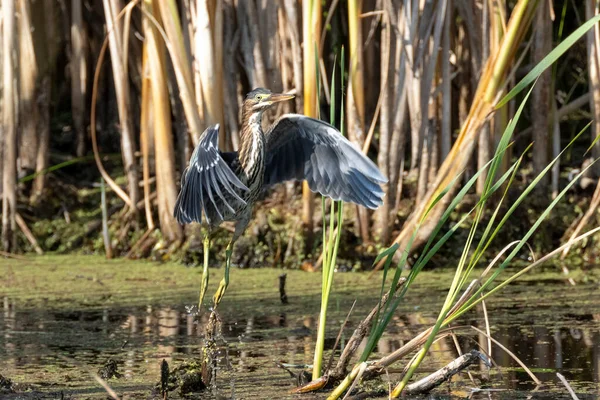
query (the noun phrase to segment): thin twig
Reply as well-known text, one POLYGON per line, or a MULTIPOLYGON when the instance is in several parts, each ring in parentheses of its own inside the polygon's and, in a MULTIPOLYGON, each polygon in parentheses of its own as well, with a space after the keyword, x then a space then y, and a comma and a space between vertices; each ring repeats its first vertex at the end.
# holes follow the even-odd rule
POLYGON ((483 331, 471 325, 471 328, 487 337, 499 347, 503 350, 521 366, 528 374, 537 385, 539 385, 542 383, 533 373, 517 356, 495 339, 491 336, 489 336, 483 331))
POLYGON ((15 219, 17 224, 38 255, 43 255, 44 253, 37 241, 35 237, 27 226, 27 225, 19 213, 15 212, 15 219))
POLYGON ((328 371, 331 367, 333 361, 334 355, 340 340, 343 332, 352 313, 356 304, 357 299, 356 301, 355 299, 345 319, 340 328, 334 345, 326 368, 325 367, 325 371, 328 371))
POLYGON ((392 288, 384 295, 380 301, 357 327, 348 342, 335 368, 330 371, 329 375, 335 378, 340 378, 345 374, 347 366, 351 358, 366 335, 367 334, 372 323, 379 310, 383 309, 389 300, 406 281, 405 277, 400 279, 396 288, 392 288))
MULTIPOLYGON (((464 355, 456 334, 452 331, 451 330, 450 335, 451 337, 459 356, 460 356, 464 355)), ((469 370, 467 373, 469 377, 469 378, 474 385, 476 384, 473 376, 469 370)), ((412 364, 413 363, 409 363, 408 365, 412 364)))
POLYGON ((573 400, 579 400, 578 396, 576 394, 569 383, 568 382, 563 375, 557 372, 556 375, 567 389, 573 400))
POLYGON ((367 362, 362 362, 364 363, 361 363, 357 374, 352 384, 348 390, 347 390, 346 394, 343 399, 343 400, 347 400, 350 394, 354 389, 362 377, 367 367, 367 362))
POLYGON ((57 356, 65 361, 75 365, 76 366, 85 371, 99 383, 105 390, 110 397, 115 400, 119 400, 119 397, 115 391, 110 387, 106 381, 88 367, 76 360, 72 358, 67 357, 61 354, 57 354, 57 356))

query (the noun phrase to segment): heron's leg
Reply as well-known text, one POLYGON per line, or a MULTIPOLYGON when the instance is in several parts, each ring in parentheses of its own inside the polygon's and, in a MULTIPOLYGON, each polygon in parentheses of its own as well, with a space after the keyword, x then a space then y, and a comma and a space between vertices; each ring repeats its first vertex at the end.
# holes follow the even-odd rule
POLYGON ((219 287, 216 292, 213 298, 213 308, 216 308, 220 302, 228 286, 229 282, 229 275, 231 263, 231 257, 234 245, 237 239, 242 235, 246 228, 250 220, 251 216, 251 211, 246 213, 237 223, 236 225, 234 234, 226 249, 226 256, 225 269, 224 276, 220 283, 219 287))
POLYGON ((203 300, 205 295, 209 280, 209 271, 208 267, 209 261, 209 255, 211 235, 211 231, 209 230, 204 237, 203 242, 203 254, 204 258, 202 278, 200 293, 198 306, 198 310, 200 310, 202 306, 203 300))

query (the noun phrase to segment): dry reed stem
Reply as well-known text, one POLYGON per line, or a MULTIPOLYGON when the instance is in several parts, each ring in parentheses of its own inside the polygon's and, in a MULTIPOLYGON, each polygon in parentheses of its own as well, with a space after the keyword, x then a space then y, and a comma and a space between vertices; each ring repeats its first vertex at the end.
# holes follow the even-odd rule
POLYGON ((151 136, 149 130, 153 128, 150 117, 151 95, 150 68, 148 60, 148 45, 145 41, 143 45, 142 56, 142 83, 141 102, 140 106, 141 110, 140 125, 140 143, 142 155, 143 186, 144 190, 144 203, 146 222, 149 230, 154 228, 154 223, 151 204, 149 196, 150 194, 150 167, 149 163, 150 151, 149 141, 151 136))
POLYGON ((559 379, 563 385, 564 385, 571 396, 573 400, 580 400, 571 386, 563 375, 557 372, 556 374, 559 379))
MULTIPOLYGON (((314 118, 318 118, 319 94, 317 90, 316 61, 320 56, 320 50, 318 47, 318 40, 321 30, 321 2, 318 0, 306 0, 302 2, 303 19, 303 63, 304 115, 314 118)), ((307 247, 309 252, 312 245, 312 236, 314 228, 314 197, 306 181, 302 182, 302 201, 303 207, 302 220, 304 225, 307 247)))
POLYGON ((39 115, 37 101, 37 84, 39 72, 37 56, 34 47, 34 31, 32 23, 30 0, 19 0, 17 4, 17 26, 18 32, 17 39, 19 48, 16 49, 18 68, 19 112, 23 117, 19 119, 19 133, 18 138, 19 144, 18 165, 19 171, 35 170, 38 142, 37 128, 39 115))
POLYGON ((43 255, 44 253, 37 241, 35 237, 28 227, 26 223, 18 212, 15 215, 16 222, 19 227, 38 255, 43 255))
MULTIPOLYGON (((182 239, 183 231, 175 219, 172 212, 175 206, 177 191, 175 184, 175 156, 172 138, 171 113, 167 83, 166 63, 164 46, 161 39, 156 33, 156 28, 150 25, 145 17, 145 29, 147 44, 147 59, 150 70, 150 82, 154 136, 156 183, 158 202, 159 221, 161 230, 167 241, 171 242, 182 239)), ((148 14, 153 14, 152 2, 146 0, 148 14)), ((160 22, 160 17, 156 17, 156 21, 160 22)))
MULTIPOLYGON (((108 47, 109 39, 108 34, 105 38, 99 54, 95 70, 92 91, 91 107, 90 128, 93 152, 95 161, 99 171, 106 182, 115 193, 124 201, 127 206, 132 207, 133 205, 131 198, 117 185, 104 168, 99 152, 97 140, 96 123, 96 108, 98 93, 98 84, 101 71, 101 66, 104 60, 105 54, 108 47)), ((114 20, 118 20, 123 16, 127 9, 136 6, 139 0, 131 0, 124 9, 120 11, 114 20)))
POLYGON ((538 386, 542 383, 524 363, 513 353, 507 348, 487 333, 473 326, 470 327, 476 331, 480 334, 484 335, 501 349, 504 351, 519 364, 538 386))
POLYGON ((176 79, 187 123, 189 128, 189 132, 193 145, 197 145, 199 137, 203 130, 197 107, 196 99, 194 95, 194 87, 188 54, 185 48, 181 26, 178 15, 177 5, 174 0, 157 0, 165 29, 158 23, 152 15, 146 15, 163 38, 173 64, 176 79))
MULTIPOLYGON (((127 49, 127 41, 123 36, 123 31, 127 33, 127 23, 124 23, 125 27, 121 26, 120 10, 124 11, 124 20, 127 21, 133 7, 127 7, 123 8, 120 0, 103 0, 106 21, 107 31, 115 91, 117 100, 117 107, 119 115, 121 136, 121 149, 125 173, 127 177, 129 197, 134 205, 138 201, 139 197, 137 166, 135 155, 135 141, 133 135, 133 125, 130 116, 130 96, 129 83, 127 69, 127 54, 123 51, 127 49)), ((133 208, 132 213, 137 211, 133 208)))
POLYGON ((17 159, 17 137, 18 109, 19 102, 18 89, 15 84, 16 66, 13 52, 16 47, 17 41, 15 22, 15 0, 3 0, 2 5, 3 33, 2 53, 3 57, 2 63, 3 87, 2 134, 4 139, 2 160, 3 164, 2 219, 2 245, 5 251, 9 252, 16 247, 16 208, 17 204, 16 193, 17 159))
MULTIPOLYGON (((447 157, 442 164, 438 171, 437 176, 424 198, 415 206, 415 210, 404 225, 400 234, 392 243, 399 243, 401 247, 405 246, 416 225, 423 217, 432 199, 436 198, 465 167, 470 158, 476 138, 481 128, 493 113, 493 106, 502 90, 503 78, 508 72, 510 61, 514 59, 519 40, 527 30, 531 17, 531 7, 530 0, 519 0, 513 11, 507 32, 497 53, 491 55, 485 66, 467 118, 460 131, 458 136, 447 157)), ((418 247, 433 230, 452 194, 448 194, 439 202, 429 214, 426 222, 422 225, 418 235, 414 242, 414 246, 418 247)), ((381 268, 381 261, 375 269, 381 268)))

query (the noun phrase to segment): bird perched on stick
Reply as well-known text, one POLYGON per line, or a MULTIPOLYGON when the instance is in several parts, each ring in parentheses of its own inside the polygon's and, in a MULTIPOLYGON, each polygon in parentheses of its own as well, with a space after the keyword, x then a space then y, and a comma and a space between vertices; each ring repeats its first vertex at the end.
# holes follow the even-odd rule
POLYGON ((380 186, 387 181, 375 164, 350 142, 334 127, 322 121, 297 114, 287 114, 280 118, 264 133, 261 124, 263 112, 278 102, 293 99, 293 95, 275 94, 264 88, 259 88, 248 93, 243 104, 239 152, 223 152, 218 149, 219 125, 209 127, 202 134, 181 180, 181 189, 176 202, 174 214, 179 224, 204 223, 208 226, 208 233, 204 239, 204 268, 199 303, 201 307, 208 282, 208 258, 211 232, 224 221, 236 221, 235 232, 227 247, 224 277, 213 299, 216 308, 229 284, 230 261, 234 243, 243 233, 251 219, 253 206, 264 189, 287 180, 306 180, 311 190, 333 199, 353 203, 374 209, 382 204, 384 193, 380 186))

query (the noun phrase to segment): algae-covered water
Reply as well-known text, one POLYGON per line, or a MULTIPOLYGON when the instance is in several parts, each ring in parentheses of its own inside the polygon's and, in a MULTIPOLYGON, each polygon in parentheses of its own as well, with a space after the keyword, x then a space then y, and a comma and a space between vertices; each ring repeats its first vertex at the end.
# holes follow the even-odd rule
MULTIPOLYGON (((103 259, 96 257, 50 256, 23 260, 0 260, 0 299, 4 305, 0 317, 0 375, 11 380, 14 394, 0 388, 1 398, 106 398, 106 393, 88 372, 102 372, 109 361, 117 367, 117 376, 108 379, 109 385, 123 398, 161 398, 154 387, 160 379, 160 363, 165 359, 172 369, 184 361, 198 360, 203 341, 204 327, 209 313, 207 308, 198 318, 195 307, 201 270, 178 265, 103 259)), ((573 271, 574 287, 554 267, 546 267, 509 287, 487 304, 492 335, 531 368, 544 385, 537 387, 526 373, 498 346, 492 345, 492 356, 496 365, 488 372, 483 365, 470 367, 474 381, 464 372, 434 391, 431 398, 572 398, 556 376, 556 371, 563 374, 581 399, 600 399, 600 289, 597 278, 591 272, 573 271)), ((223 335, 218 339, 219 365, 214 385, 196 398, 277 399, 286 398, 325 398, 326 392, 308 395, 291 395, 295 380, 279 364, 283 363, 296 373, 295 367, 312 363, 320 296, 320 274, 272 269, 235 270, 231 273, 231 284, 219 310, 223 335), (287 273, 287 305, 280 302, 278 275, 287 273)), ((432 324, 443 300, 451 278, 451 270, 422 272, 409 292, 377 350, 379 354, 388 354, 432 324)), ((342 338, 342 345, 356 325, 377 302, 382 276, 356 273, 336 273, 329 317, 327 346, 332 347, 339 328, 355 299, 356 305, 342 338)), ((462 351, 467 351, 486 342, 469 325, 484 329, 482 308, 464 317, 456 331, 462 351)), ((417 376, 423 376, 455 359, 458 353, 451 338, 436 343, 417 376)), ((212 269, 210 294, 220 279, 222 270, 212 269)), ((370 388, 387 388, 387 376, 370 384, 370 388)), ((396 372, 404 367, 406 359, 389 372, 395 384, 396 372)), ((178 398, 178 392, 171 392, 169 398, 178 398)))

